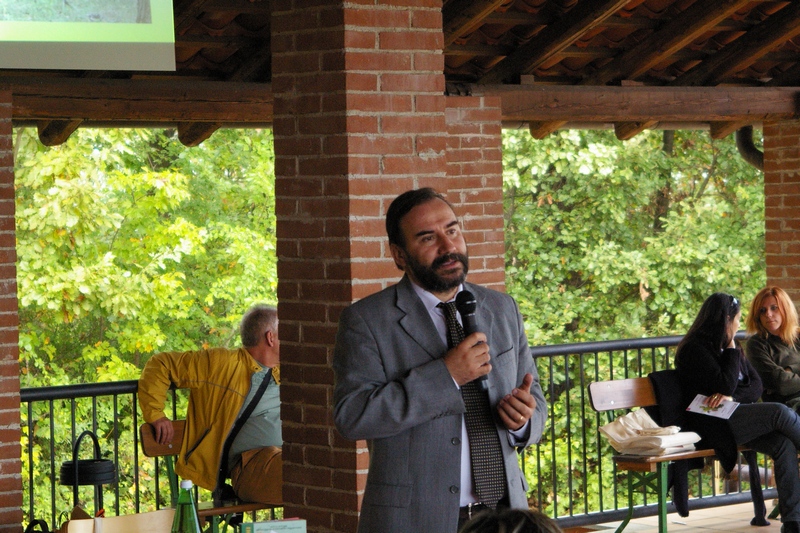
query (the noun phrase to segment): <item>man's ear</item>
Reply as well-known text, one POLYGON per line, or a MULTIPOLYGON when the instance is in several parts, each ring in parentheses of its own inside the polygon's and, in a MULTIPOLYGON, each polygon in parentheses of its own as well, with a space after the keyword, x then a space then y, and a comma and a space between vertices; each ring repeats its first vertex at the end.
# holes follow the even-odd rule
POLYGON ((406 256, 405 252, 401 247, 396 244, 392 243, 390 246, 390 251, 393 259, 396 265, 399 270, 405 270, 406 262, 406 256))
POLYGON ((275 342, 275 338, 274 333, 272 330, 268 330, 265 334, 266 341, 268 346, 274 346, 275 342))

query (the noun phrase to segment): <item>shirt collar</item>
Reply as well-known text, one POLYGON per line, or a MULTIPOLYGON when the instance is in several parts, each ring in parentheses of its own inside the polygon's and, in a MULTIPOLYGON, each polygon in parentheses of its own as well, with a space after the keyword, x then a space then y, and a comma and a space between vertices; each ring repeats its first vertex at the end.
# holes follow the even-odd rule
MULTIPOLYGON (((441 315, 441 310, 437 307, 441 300, 432 293, 424 289, 412 281, 412 286, 415 292, 427 309, 431 312, 435 312, 441 315)), ((460 284, 457 293, 463 290, 463 284, 460 284)), ((449 300, 450 301, 454 301, 455 297, 449 300)))

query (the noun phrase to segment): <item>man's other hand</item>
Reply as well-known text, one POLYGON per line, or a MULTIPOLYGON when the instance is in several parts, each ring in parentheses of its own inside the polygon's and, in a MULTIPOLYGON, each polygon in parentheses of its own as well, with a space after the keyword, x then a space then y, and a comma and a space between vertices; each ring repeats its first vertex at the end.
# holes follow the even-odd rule
POLYGON ((499 402, 497 407, 499 416, 507 428, 511 430, 518 430, 525 426, 535 410, 536 404, 534 397, 530 394, 530 390, 534 377, 530 374, 526 374, 521 385, 503 398, 499 402))

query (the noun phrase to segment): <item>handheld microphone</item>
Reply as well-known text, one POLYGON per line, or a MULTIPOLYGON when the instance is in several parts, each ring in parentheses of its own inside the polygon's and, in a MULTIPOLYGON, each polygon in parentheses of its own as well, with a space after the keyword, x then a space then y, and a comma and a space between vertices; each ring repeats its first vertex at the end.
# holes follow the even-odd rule
MULTIPOLYGON (((463 329, 466 337, 478 330, 476 320, 475 312, 477 308, 477 302, 473 294, 467 290, 462 290, 456 297, 455 302, 456 308, 461 316, 463 329)), ((479 387, 484 391, 488 391, 488 382, 487 375, 483 375, 477 378, 479 387)))

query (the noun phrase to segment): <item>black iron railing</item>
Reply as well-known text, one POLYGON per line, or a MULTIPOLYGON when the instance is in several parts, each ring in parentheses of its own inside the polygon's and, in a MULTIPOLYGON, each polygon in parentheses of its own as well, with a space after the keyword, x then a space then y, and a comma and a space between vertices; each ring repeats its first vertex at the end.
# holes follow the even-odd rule
MULTIPOLYGON (((549 422, 541 442, 529 449, 522 459, 524 469, 531 485, 530 503, 555 519, 565 528, 622 520, 627 512, 628 494, 627 473, 615 471, 611 456, 615 453, 598 431, 598 427, 608 422, 607 417, 592 410, 588 398, 588 385, 596 381, 642 377, 654 371, 671 368, 673 353, 682 336, 583 343, 532 348, 545 397, 548 402, 549 422)), ((704 468, 690 472, 689 509, 696 509, 751 501, 747 483, 733 485, 730 480, 723 479, 721 469, 713 461, 704 468)), ((638 504, 633 516, 654 516, 657 512, 656 495, 643 493, 636 496, 638 504)), ((765 498, 777 497, 775 489, 764 490, 765 498)), ((743 340, 745 334, 739 333, 736 339, 743 340)))
MULTIPOLYGON (((558 521, 563 528, 621 520, 626 512, 628 497, 625 473, 615 471, 611 456, 613 452, 596 429, 607 420, 593 411, 588 402, 587 387, 593 381, 645 376, 650 372, 670 367, 672 353, 681 337, 654 338, 536 347, 532 349, 548 404, 549 420, 541 443, 530 448, 521 460, 530 484, 530 503, 558 521)), ((161 464, 141 455, 138 437, 137 381, 25 389, 21 390, 22 414, 23 509, 26 522, 36 517, 57 525, 73 504, 72 487, 59 485, 58 473, 62 463, 72 459, 72 444, 82 431, 89 429, 97 435, 104 458, 115 461, 119 474, 117 483, 102 487, 107 513, 116 515, 153 510, 169 505, 168 483, 161 464)), ((690 477, 690 509, 738 503, 750 500, 749 490, 728 490, 712 464, 701 472, 694 471, 690 477)), ((656 515, 656 500, 654 494, 639 494, 635 516, 656 515)), ((82 487, 79 492, 82 506, 93 509, 94 487, 82 487)), ((172 414, 184 411, 185 395, 173 394, 172 414)), ((765 498, 777 497, 773 488, 765 491, 765 498)))

